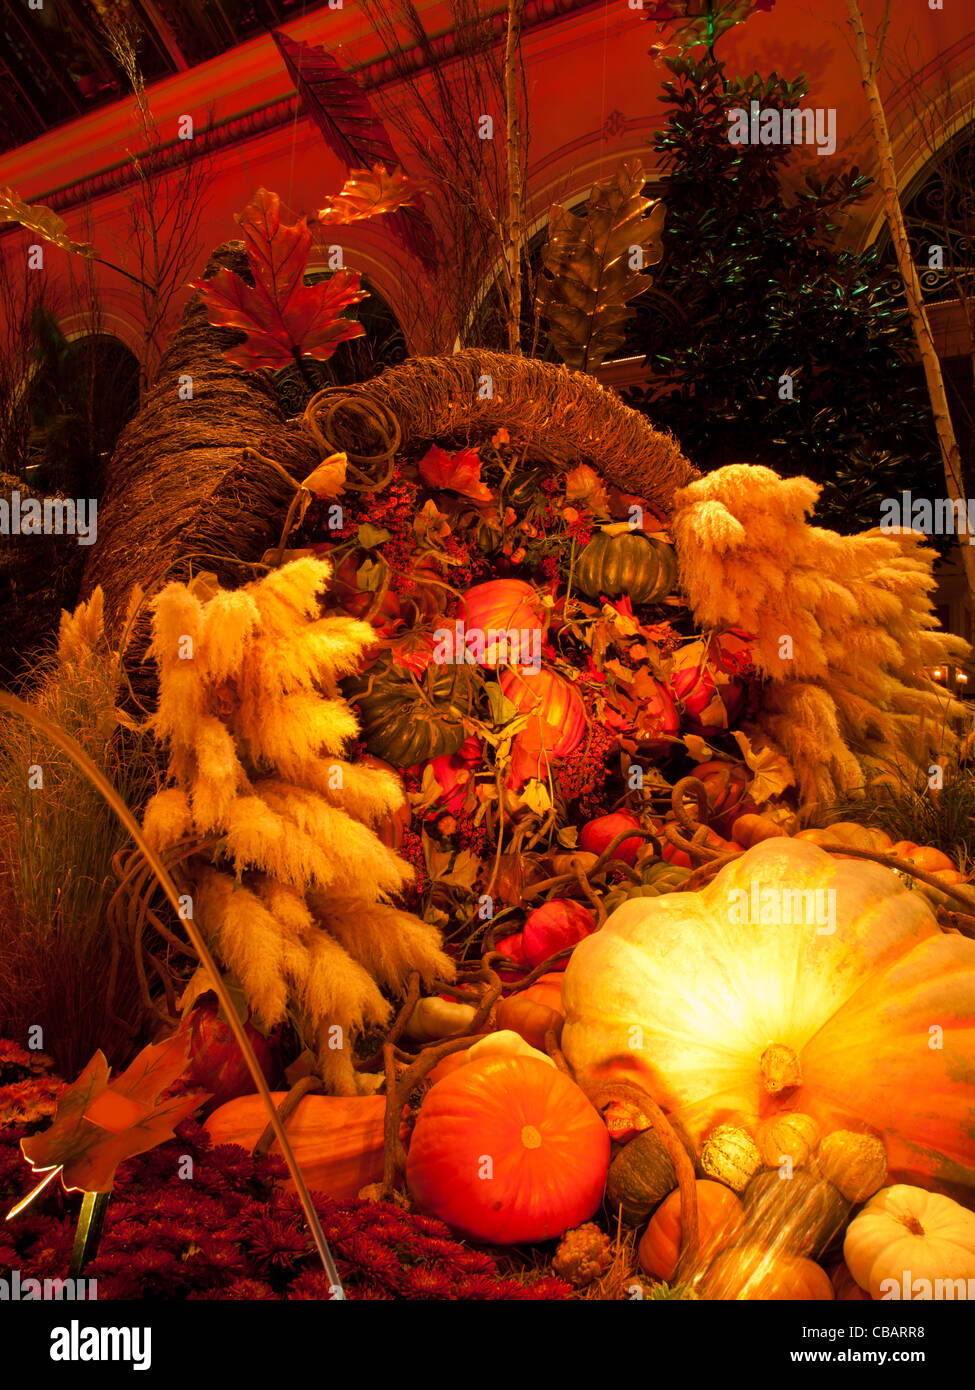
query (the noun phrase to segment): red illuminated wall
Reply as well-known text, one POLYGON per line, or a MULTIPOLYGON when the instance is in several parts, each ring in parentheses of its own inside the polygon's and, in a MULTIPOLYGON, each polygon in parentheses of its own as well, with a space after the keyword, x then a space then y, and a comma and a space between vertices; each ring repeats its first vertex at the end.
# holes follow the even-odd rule
MULTIPOLYGON (((553 200, 582 195, 624 157, 640 156, 649 163, 648 139, 661 120, 657 94, 666 72, 646 54, 658 34, 627 1, 538 0, 528 8, 525 42, 531 118, 529 222, 538 226, 553 200)), ((340 186, 346 171, 294 105, 293 88, 271 38, 265 36, 151 88, 152 111, 163 133, 175 134, 177 119, 188 112, 202 129, 211 103, 215 123, 226 123, 231 142, 217 151, 201 231, 207 249, 235 234, 233 218, 260 184, 276 190, 293 213, 314 209, 340 186)), ((811 88, 807 104, 837 108, 838 162, 873 171, 866 107, 845 28, 845 0, 779 0, 771 14, 759 13, 719 41, 730 72, 753 70, 809 74, 811 88)), ((0 186, 9 185, 29 202, 54 200, 75 236, 84 237, 82 210, 89 203, 98 247, 134 270, 126 236, 127 187, 113 188, 112 167, 124 162, 135 132, 131 103, 121 101, 0 158, 0 186)), ((944 10, 931 10, 926 0, 897 0, 888 37, 889 64, 882 78, 903 187, 930 157, 918 138, 913 118, 919 95, 901 73, 915 71, 925 102, 935 101, 947 78, 970 100, 957 103, 957 126, 971 118, 975 55, 972 11, 962 0, 945 0, 944 10)), ((367 273, 406 325, 417 318, 405 297, 429 293, 418 267, 409 264, 377 225, 342 230, 346 263, 367 273)), ((340 10, 326 10, 287 28, 292 37, 324 45, 346 67, 382 58, 363 12, 350 0, 340 10)), ((97 267, 105 329, 140 351, 139 299, 120 276, 97 267)), ((879 202, 874 198, 850 228, 850 240, 866 245, 879 230, 879 202)), ((421 321, 411 332, 411 351, 450 350, 452 343, 425 341, 421 321)), ((27 239, 18 233, 0 240, 0 255, 21 257, 27 239)), ((65 253, 47 247, 47 273, 65 280, 65 253)), ((434 32, 447 24, 443 6, 420 4, 434 32)), ((862 0, 869 26, 876 22, 881 0, 862 0)), ((823 174, 833 161, 808 154, 823 174)), ((79 327, 67 316, 64 326, 69 333, 79 327)))

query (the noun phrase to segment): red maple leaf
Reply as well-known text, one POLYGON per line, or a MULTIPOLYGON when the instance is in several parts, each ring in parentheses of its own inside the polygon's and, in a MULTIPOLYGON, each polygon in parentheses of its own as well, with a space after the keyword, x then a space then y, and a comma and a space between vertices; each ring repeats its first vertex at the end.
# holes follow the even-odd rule
POLYGON ((431 488, 454 491, 475 501, 483 502, 492 501, 493 494, 480 479, 481 461, 475 449, 467 448, 458 451, 453 457, 433 444, 418 464, 421 479, 431 488))
POLYGON ((193 282, 192 287, 200 291, 210 324, 244 329, 247 340, 225 352, 226 359, 250 371, 266 367, 278 369, 303 356, 325 361, 330 357, 339 343, 365 334, 362 324, 340 316, 343 309, 367 296, 355 271, 340 269, 329 280, 310 287, 302 283, 312 239, 305 216, 292 225, 281 222, 279 196, 262 188, 237 220, 242 228, 255 284, 251 287, 229 269, 221 268, 211 279, 193 282))

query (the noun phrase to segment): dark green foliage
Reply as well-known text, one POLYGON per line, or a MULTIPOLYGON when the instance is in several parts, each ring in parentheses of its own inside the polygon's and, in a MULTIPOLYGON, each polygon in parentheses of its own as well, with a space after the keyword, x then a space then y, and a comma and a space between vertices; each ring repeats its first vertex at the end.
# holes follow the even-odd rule
MULTIPOLYGON (((761 107, 784 109, 806 105, 806 80, 754 75, 728 81, 721 63, 682 58, 667 62, 675 77, 664 85, 670 118, 653 145, 667 172, 656 191, 667 204, 663 258, 650 294, 635 302, 638 318, 630 335, 634 351, 645 351, 657 379, 648 390, 633 389, 626 398, 676 435, 688 456, 705 471, 733 462, 763 463, 784 475, 804 474, 825 485, 816 520, 845 531, 878 525, 880 500, 907 487, 928 497, 943 491, 940 460, 927 394, 912 359, 913 341, 898 283, 872 254, 843 249, 836 238, 848 213, 867 195, 871 181, 856 169, 800 178, 791 146, 730 144, 727 111, 757 100, 761 107), (780 377, 792 375, 794 399, 780 399, 780 377)), ((818 157, 803 149, 804 164, 818 157)))

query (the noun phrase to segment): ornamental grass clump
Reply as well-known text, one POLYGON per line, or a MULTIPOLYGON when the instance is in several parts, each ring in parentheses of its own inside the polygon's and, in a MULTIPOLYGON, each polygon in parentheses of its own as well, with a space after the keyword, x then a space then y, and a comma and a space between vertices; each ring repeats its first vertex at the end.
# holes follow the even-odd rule
MULTIPOLYGON (((22 1040, 32 1024, 43 1028, 43 1042, 69 1075, 80 1069, 98 1046, 116 1063, 127 1061, 146 1019, 133 964, 125 958, 111 972, 112 940, 105 926, 105 909, 114 889, 111 860, 126 845, 127 833, 99 792, 66 753, 17 714, 0 714, 0 917, 4 950, 0 962, 0 1027, 22 1040)), ((63 612, 57 646, 38 663, 31 688, 23 693, 29 705, 73 736, 127 804, 139 808, 157 785, 154 741, 119 709, 122 653, 109 646, 104 629, 101 590, 72 615, 63 612)))
POLYGON ((149 802, 143 824, 147 837, 161 852, 198 841, 199 851, 184 862, 194 913, 221 961, 237 977, 259 1022, 269 1028, 289 1016, 317 1055, 320 1075, 332 1092, 352 1096, 369 1085, 356 1071, 353 1050, 357 1035, 389 1022, 391 997, 402 993, 413 970, 425 984, 454 975, 435 928, 397 906, 394 900, 413 875, 410 866, 382 843, 373 828, 405 800, 401 783, 392 772, 348 763, 341 752, 359 730, 354 714, 339 692, 338 679, 358 670, 375 634, 368 624, 346 616, 319 616, 319 596, 332 575, 329 562, 303 557, 234 592, 218 588, 211 575, 165 586, 154 602, 151 654, 159 668, 159 702, 150 727, 169 750, 168 785, 149 802))

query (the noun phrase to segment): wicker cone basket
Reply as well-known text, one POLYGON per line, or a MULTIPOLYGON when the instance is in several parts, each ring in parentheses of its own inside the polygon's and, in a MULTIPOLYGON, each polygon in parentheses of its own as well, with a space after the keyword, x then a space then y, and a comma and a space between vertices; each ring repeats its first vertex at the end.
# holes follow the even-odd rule
MULTIPOLYGON (((210 326, 199 295, 192 296, 166 355, 156 385, 121 437, 109 469, 96 544, 88 555, 81 596, 102 585, 110 636, 118 638, 131 589, 137 584, 150 593, 170 579, 185 579, 192 569, 209 568, 230 588, 247 581, 266 550, 278 540, 295 491, 266 460, 272 459, 298 483, 326 454, 344 450, 350 459, 349 486, 370 492, 386 485, 398 450, 435 442, 447 447, 483 442, 503 426, 530 465, 568 470, 585 461, 622 490, 642 497, 666 517, 675 491, 699 476, 672 439, 588 375, 532 359, 472 349, 449 356, 410 359, 368 382, 320 391, 310 402, 299 427, 282 416, 268 372, 247 372, 225 360, 223 350, 237 339, 235 331, 210 326), (186 379, 192 380, 193 397, 183 400, 186 379)), ((243 243, 231 242, 214 250, 204 274, 211 276, 222 265, 250 279, 243 243)), ((139 665, 148 641, 148 609, 144 609, 130 647, 130 662, 139 665)), ((141 673, 151 687, 152 672, 141 673)))
POLYGON ((641 496, 667 515, 675 490, 700 477, 669 434, 654 429, 646 417, 624 405, 615 392, 599 385, 591 376, 537 360, 469 348, 451 356, 412 358, 365 383, 320 391, 309 403, 302 422, 323 454, 343 450, 354 465, 370 462, 388 466, 397 450, 425 443, 477 445, 503 427, 531 461, 568 469, 586 462, 623 491, 641 496))

